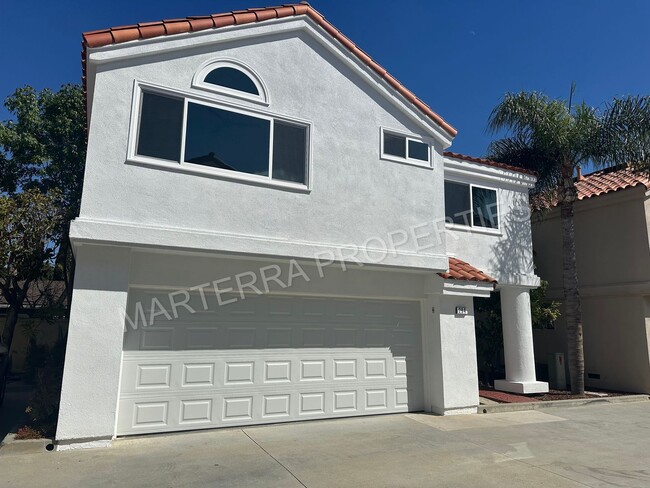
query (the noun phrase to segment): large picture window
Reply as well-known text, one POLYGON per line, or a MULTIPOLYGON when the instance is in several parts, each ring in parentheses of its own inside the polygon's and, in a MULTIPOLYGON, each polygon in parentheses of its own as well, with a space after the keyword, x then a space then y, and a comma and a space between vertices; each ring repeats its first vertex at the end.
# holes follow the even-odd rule
POLYGON ((198 164, 228 170, 265 176, 269 176, 269 146, 271 121, 200 104, 189 102, 187 116, 184 161, 190 163, 198 164))
POLYGON ((198 165, 213 168, 217 171, 253 175, 260 178, 307 185, 308 181, 308 145, 309 131, 307 125, 278 119, 274 117, 227 108, 184 98, 155 92, 143 91, 141 97, 138 130, 135 151, 136 156, 176 162, 182 165, 198 165))
POLYGON ((451 224, 495 229, 499 228, 498 202, 496 190, 468 184, 449 181, 445 181, 445 209, 446 221, 451 224))

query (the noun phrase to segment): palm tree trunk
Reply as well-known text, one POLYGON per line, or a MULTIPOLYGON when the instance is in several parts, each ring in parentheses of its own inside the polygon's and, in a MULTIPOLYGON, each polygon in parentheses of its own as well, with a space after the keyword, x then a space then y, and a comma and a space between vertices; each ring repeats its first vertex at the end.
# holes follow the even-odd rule
POLYGON ((568 346, 568 361, 572 394, 584 394, 584 371, 583 330, 582 323, 580 297, 579 295, 576 256, 573 199, 565 199, 561 204, 561 215, 563 246, 563 284, 568 346))

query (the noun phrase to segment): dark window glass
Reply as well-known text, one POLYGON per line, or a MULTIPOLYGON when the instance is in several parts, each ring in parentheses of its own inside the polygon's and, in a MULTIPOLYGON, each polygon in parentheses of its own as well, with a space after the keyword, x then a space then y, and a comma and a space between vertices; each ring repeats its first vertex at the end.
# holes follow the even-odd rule
POLYGON ((445 181, 445 209, 446 221, 452 223, 462 225, 470 225, 470 189, 469 185, 445 181))
POLYGON ((273 164, 272 179, 276 179, 300 183, 306 183, 306 157, 307 131, 306 127, 297 126, 276 121, 274 125, 273 164))
POLYGON ((473 225, 476 226, 490 228, 498 228, 498 215, 496 190, 494 190, 476 187, 472 187, 472 194, 473 218, 473 225))
POLYGON ((408 158, 415 159, 423 161, 429 161, 429 149, 428 145, 414 140, 408 140, 408 158))
POLYGON ((189 102, 188 108, 185 150, 185 161, 212 167, 253 174, 268 176, 269 158, 270 121, 189 102))
POLYGON ((213 70, 205 77, 204 82, 248 93, 255 95, 259 95, 259 92, 254 82, 243 72, 237 69, 229 67, 221 67, 213 70))
POLYGON ((183 110, 183 100, 151 93, 143 92, 136 153, 139 155, 174 161, 179 161, 181 146, 183 110))
POLYGON ((387 133, 384 133, 384 149, 383 147, 384 154, 396 156, 404 158, 406 157, 406 138, 402 136, 398 136, 387 133))

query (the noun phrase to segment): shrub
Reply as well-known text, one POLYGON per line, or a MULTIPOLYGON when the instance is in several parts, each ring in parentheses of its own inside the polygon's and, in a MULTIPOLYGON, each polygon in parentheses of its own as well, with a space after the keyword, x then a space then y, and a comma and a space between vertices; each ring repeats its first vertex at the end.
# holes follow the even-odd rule
POLYGON ((19 428, 16 435, 15 439, 20 440, 35 439, 39 439, 45 437, 41 431, 29 426, 24 426, 19 428))
POLYGON ((55 345, 45 352, 42 366, 36 369, 35 391, 26 411, 32 420, 31 428, 41 433, 46 437, 51 437, 55 435, 58 415, 65 354, 65 337, 61 336, 55 345))

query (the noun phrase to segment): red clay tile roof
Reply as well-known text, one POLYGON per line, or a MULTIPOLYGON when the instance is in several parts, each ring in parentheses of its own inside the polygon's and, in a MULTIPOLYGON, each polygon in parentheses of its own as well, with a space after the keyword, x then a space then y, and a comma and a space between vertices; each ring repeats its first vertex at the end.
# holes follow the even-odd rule
MULTIPOLYGON (((617 166, 610 168, 598 171, 582 176, 575 177, 575 182, 579 200, 585 199, 641 185, 650 191, 650 177, 646 174, 635 173, 629 166, 617 166)), ((552 207, 556 206, 559 202, 556 196, 536 196, 531 197, 531 205, 537 209, 552 207)))
POLYGON ((392 76, 387 71, 325 19, 321 14, 306 2, 300 3, 273 7, 255 8, 205 16, 194 16, 183 19, 164 20, 98 30, 82 33, 83 45, 82 61, 84 89, 86 85, 86 53, 88 48, 94 48, 126 42, 163 36, 258 22, 294 16, 306 15, 324 29, 328 34, 339 42, 418 109, 446 131, 453 138, 458 132, 440 116, 392 76))
POLYGON ((527 174, 535 177, 538 175, 535 171, 527 169, 501 163, 487 159, 482 158, 478 158, 449 151, 445 151, 443 154, 448 157, 491 166, 511 171, 527 174))
POLYGON ((580 200, 623 189, 640 185, 645 186, 646 190, 650 190, 650 176, 636 173, 627 167, 616 167, 598 171, 584 176, 576 181, 576 185, 578 192, 578 199, 580 200))
POLYGON ((449 268, 448 272, 442 273, 438 273, 438 275, 445 279, 463 280, 483 282, 495 284, 498 282, 497 281, 480 270, 465 262, 455 257, 449 257, 449 268))

